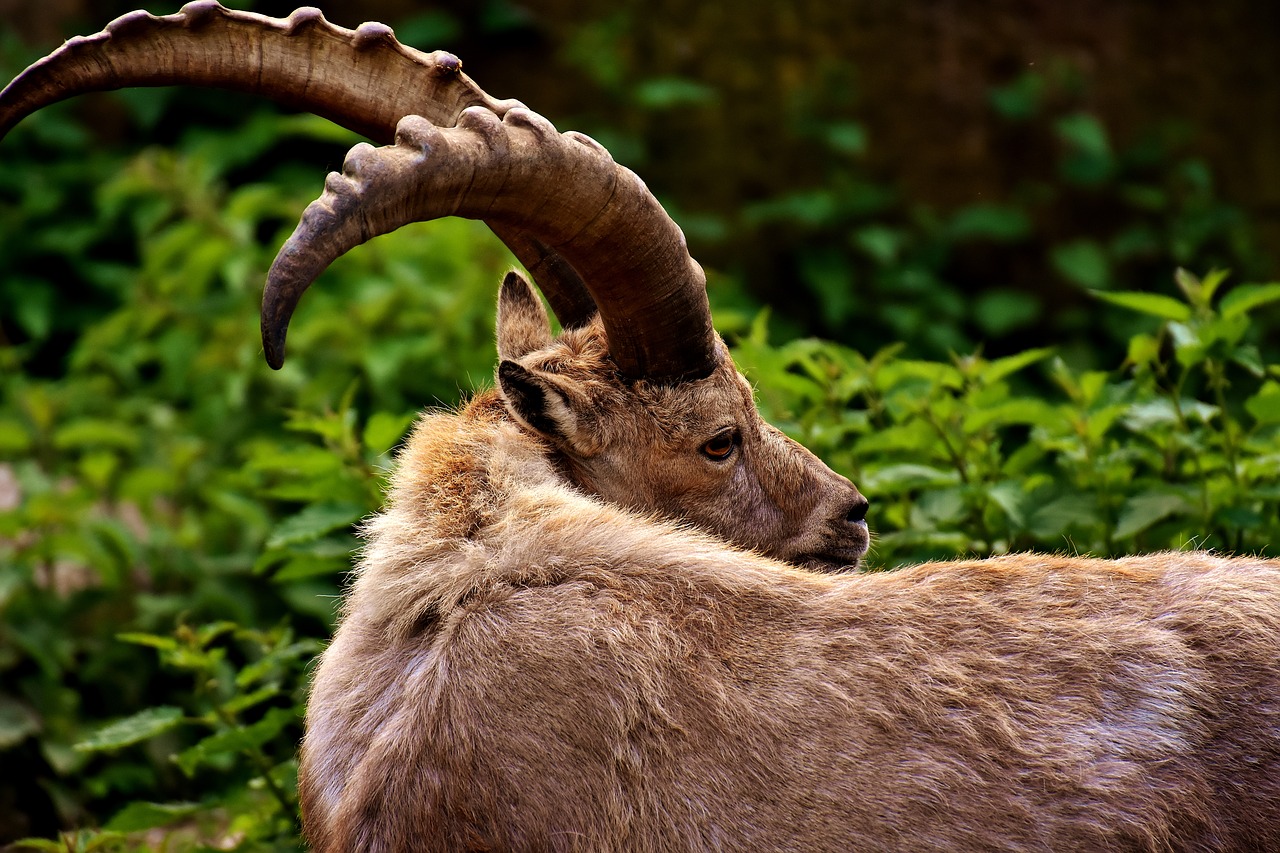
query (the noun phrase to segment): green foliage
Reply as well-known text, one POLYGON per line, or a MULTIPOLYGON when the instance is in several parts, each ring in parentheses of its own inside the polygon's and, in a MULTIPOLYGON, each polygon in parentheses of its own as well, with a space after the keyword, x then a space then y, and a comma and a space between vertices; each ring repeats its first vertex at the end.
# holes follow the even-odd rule
POLYGON ((1280 299, 1277 284, 1241 284, 1217 298, 1227 275, 1217 271, 1201 279, 1180 269, 1176 278, 1184 298, 1134 292, 1099 292, 1101 300, 1148 316, 1148 328, 1129 339, 1127 360, 1117 372, 1074 370, 1050 349, 1033 349, 994 360, 975 354, 942 362, 903 358, 900 345, 866 356, 838 344, 810 339, 769 346, 764 314, 738 345, 735 356, 756 382, 765 414, 849 476, 871 497, 876 536, 871 562, 881 567, 962 554, 984 555, 1022 550, 1048 550, 1108 556, 1162 549, 1209 548, 1232 552, 1274 554, 1280 518, 1280 366, 1263 364, 1250 314, 1280 299), (1057 388, 1051 396, 1028 390, 1037 384, 1017 381, 1033 370, 1042 370, 1057 388))

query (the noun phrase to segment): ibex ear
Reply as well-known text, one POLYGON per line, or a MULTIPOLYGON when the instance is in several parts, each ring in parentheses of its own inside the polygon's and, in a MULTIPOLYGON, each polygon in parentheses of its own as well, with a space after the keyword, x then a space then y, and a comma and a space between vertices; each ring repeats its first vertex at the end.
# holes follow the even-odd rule
POLYGON ((577 432, 577 419, 564 392, 557 388, 554 382, 527 369, 513 361, 503 360, 499 365, 497 376, 499 388, 509 411, 514 417, 536 431, 561 442, 569 441, 577 432))
POLYGON ((509 271, 500 288, 497 317, 497 347, 500 360, 515 360, 551 344, 553 339, 548 315, 540 299, 529 283, 515 271, 509 271))

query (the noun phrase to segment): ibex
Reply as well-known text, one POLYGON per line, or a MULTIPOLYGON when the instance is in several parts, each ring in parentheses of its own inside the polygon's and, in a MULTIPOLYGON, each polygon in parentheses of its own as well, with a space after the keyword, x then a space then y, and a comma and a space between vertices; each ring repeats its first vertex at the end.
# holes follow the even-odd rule
POLYGON ((317 851, 536 850, 1280 850, 1280 563, 1182 552, 1111 561, 1032 555, 918 566, 889 573, 850 573, 867 548, 866 501, 852 485, 759 418, 749 389, 711 325, 703 275, 676 227, 640 181, 586 136, 562 133, 516 102, 491 99, 463 74, 455 56, 407 49, 378 23, 342 30, 307 8, 281 21, 198 2, 166 18, 135 12, 39 61, 0 94, 0 133, 45 103, 92 89, 183 83, 257 91, 394 145, 356 146, 270 269, 262 317, 267 361, 280 366, 287 323, 306 286, 341 252, 408 222, 455 215, 486 220, 529 270, 565 328, 557 338, 532 287, 513 272, 500 287, 496 384, 456 413, 422 417, 401 455, 386 509, 373 520, 337 634, 315 673, 299 773, 306 836, 317 851))

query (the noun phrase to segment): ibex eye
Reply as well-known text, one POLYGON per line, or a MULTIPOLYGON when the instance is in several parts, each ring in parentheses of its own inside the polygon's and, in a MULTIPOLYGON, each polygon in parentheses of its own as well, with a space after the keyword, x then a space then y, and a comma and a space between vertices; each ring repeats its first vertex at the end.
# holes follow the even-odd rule
POLYGON ((732 454, 737 441, 736 431, 726 430, 706 442, 700 449, 705 456, 714 461, 722 461, 729 458, 732 454))

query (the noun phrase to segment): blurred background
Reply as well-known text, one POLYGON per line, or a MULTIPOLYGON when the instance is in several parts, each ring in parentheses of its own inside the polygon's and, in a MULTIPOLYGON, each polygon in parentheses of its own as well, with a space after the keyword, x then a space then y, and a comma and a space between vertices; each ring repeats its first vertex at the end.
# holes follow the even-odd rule
MULTIPOLYGON (((1274 554, 1280 511, 1280 6, 1249 1, 893 2, 418 2, 318 2, 332 23, 389 22, 406 45, 453 51, 490 95, 518 98, 558 126, 591 134, 643 178, 681 225, 707 274, 716 322, 758 390, 764 414, 854 479, 872 499, 873 570, 936 557, 1038 549, 1109 555, 1173 546, 1274 554)), ((87 95, 32 115, 0 145, 0 843, 37 835, 48 850, 297 849, 293 751, 309 661, 332 628, 335 601, 358 543, 352 525, 377 508, 395 447, 417 413, 491 384, 494 291, 512 260, 482 225, 453 221, 414 225, 344 256, 300 306, 284 371, 266 369, 256 331, 261 282, 276 250, 357 137, 314 117, 289 115, 250 97, 187 88, 87 95)), ((0 0, 0 77, 7 79, 72 35, 94 33, 133 4, 99 0, 0 0)), ((239 7, 283 17, 290 4, 248 1, 239 7)))

